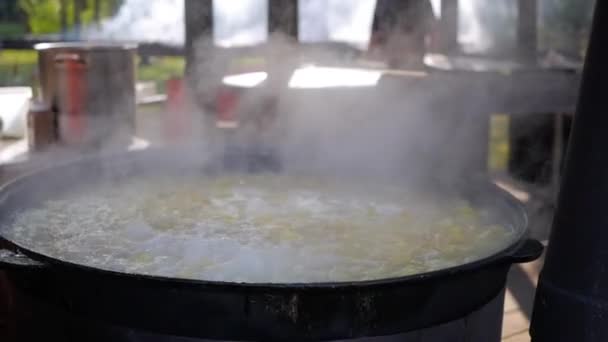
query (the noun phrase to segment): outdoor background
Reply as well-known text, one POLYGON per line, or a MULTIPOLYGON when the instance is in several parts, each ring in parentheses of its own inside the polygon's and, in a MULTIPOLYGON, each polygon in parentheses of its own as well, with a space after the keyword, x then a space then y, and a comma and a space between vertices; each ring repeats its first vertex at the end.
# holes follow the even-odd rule
MULTIPOLYGON (((35 51, 2 49, 2 41, 11 40, 125 40, 181 46, 184 40, 183 0, 0 0, 0 86, 34 86, 37 81, 36 69, 37 57, 35 51)), ((369 39, 371 22, 375 0, 300 0, 300 41, 346 41, 364 49, 369 39)), ((459 41, 465 50, 477 53, 506 50, 516 42, 517 0, 460 0, 460 26, 459 41)), ((594 0, 539 0, 539 54, 554 51, 573 59, 580 59, 584 57, 594 0)), ((266 39, 267 0, 240 0, 236 1, 215 1, 214 6, 215 40, 219 45, 252 44, 266 39)), ((138 62, 138 79, 142 82, 153 82, 160 93, 164 91, 166 79, 182 76, 185 62, 182 57, 155 56, 138 62)), ((489 162, 492 169, 505 169, 508 156, 508 116, 495 115, 492 120, 490 155, 489 162)), ((439 0, 432 0, 436 15, 440 17, 439 0)))

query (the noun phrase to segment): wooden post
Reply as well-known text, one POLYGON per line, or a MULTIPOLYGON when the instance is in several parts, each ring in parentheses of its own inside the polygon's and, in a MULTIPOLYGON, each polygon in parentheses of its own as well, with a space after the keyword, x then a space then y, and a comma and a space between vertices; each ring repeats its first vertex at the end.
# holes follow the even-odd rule
POLYGON ((93 14, 94 22, 98 25, 99 25, 101 20, 100 13, 100 0, 94 0, 93 5, 93 14))
POLYGON ((186 75, 190 74, 191 69, 196 57, 195 48, 196 43, 203 39, 207 39, 213 40, 213 0, 185 0, 185 41, 186 63, 186 75))
POLYGON ((448 53, 455 52, 458 48, 459 12, 459 0, 442 0, 441 3, 440 35, 441 49, 443 53, 448 53))
POLYGON ((121 4, 122 4, 121 0, 105 0, 109 2, 108 7, 109 5, 109 12, 112 16, 116 15, 119 9, 121 4))
POLYGON ((608 40, 608 1, 595 1, 595 15, 583 72, 579 98, 568 145, 560 191, 544 265, 538 283, 531 326, 532 341, 538 342, 561 341, 608 341, 608 327, 606 320, 608 309, 606 302, 608 295, 608 273, 606 269, 608 238, 608 214, 605 200, 608 196, 608 162, 606 158, 608 142, 608 118, 605 114, 608 110, 608 98, 605 93, 605 81, 608 76, 608 50, 605 45, 608 40))
POLYGON ((269 0, 268 7, 269 15, 268 13, 269 23, 269 33, 273 33, 280 32, 296 39, 298 39, 298 0, 269 0))
POLYGON ((73 17, 74 31, 77 38, 81 37, 80 36, 81 24, 81 15, 84 5, 83 0, 74 0, 73 5, 73 17))
MULTIPOLYGON (((218 50, 214 47, 213 28, 213 0, 185 0, 184 6, 185 14, 185 53, 186 63, 184 76, 185 80, 184 96, 186 96, 186 101, 192 100, 193 109, 197 109, 204 113, 212 114, 213 112, 204 109, 212 105, 215 99, 215 92, 217 84, 221 79, 223 71, 219 61, 218 50), (190 97, 190 93, 195 94, 190 97)), ((213 127, 213 115, 203 115, 204 127, 213 127)))
POLYGON ((67 0, 60 0, 60 23, 62 38, 63 36, 64 39, 68 29, 67 18, 67 0))
POLYGON ((518 0, 518 28, 517 32, 518 42, 518 56, 525 62, 536 62, 538 30, 537 24, 538 22, 538 0, 518 0))

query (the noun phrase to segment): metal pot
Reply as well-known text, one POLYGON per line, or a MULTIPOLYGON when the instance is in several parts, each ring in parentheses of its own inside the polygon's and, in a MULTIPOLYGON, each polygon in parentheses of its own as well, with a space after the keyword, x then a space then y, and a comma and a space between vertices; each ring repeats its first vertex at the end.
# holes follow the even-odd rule
POLYGON ((135 53, 137 46, 132 44, 88 43, 49 43, 37 44, 35 47, 39 54, 39 70, 42 101, 53 109, 58 116, 59 140, 69 145, 83 145, 127 144, 131 142, 131 137, 134 132, 135 114, 135 53))
MULTIPOLYGON (((543 249, 541 243, 526 238, 526 216, 516 200, 489 183, 480 183, 462 194, 475 205, 495 208, 519 232, 519 238, 509 246, 482 260, 438 271, 391 279, 356 282, 288 284, 253 284, 201 281, 114 272, 63 261, 20 246, 17 241, 8 241, 13 247, 13 251, 0 252, 0 265, 7 270, 14 284, 23 291, 49 302, 75 316, 103 321, 114 325, 171 335, 223 340, 322 340, 391 335, 421 329, 462 318, 496 298, 505 287, 507 273, 511 264, 530 261, 539 257, 543 249)), ((183 169, 218 170, 215 162, 194 164, 175 153, 170 154, 146 151, 101 158, 90 158, 54 167, 21 178, 0 189, 0 228, 11 219, 10 214, 17 210, 35 206, 45 199, 52 198, 72 187, 105 178, 120 179, 158 172, 183 173, 183 169)))

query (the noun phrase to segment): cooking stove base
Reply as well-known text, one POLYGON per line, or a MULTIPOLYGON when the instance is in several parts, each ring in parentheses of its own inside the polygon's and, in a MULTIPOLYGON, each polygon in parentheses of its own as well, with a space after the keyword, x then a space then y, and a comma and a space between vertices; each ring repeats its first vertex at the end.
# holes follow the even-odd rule
MULTIPOLYGON (((0 341, 13 342, 42 342, 46 341, 85 342, 203 342, 208 340, 162 335, 134 330, 129 328, 111 326, 100 322, 94 322, 70 316, 18 292, 13 292, 13 310, 8 319, 0 320, 0 341)), ((501 333, 504 292, 487 305, 479 310, 462 319, 439 326, 427 329, 394 336, 358 339, 350 341, 368 342, 499 342, 501 333)))

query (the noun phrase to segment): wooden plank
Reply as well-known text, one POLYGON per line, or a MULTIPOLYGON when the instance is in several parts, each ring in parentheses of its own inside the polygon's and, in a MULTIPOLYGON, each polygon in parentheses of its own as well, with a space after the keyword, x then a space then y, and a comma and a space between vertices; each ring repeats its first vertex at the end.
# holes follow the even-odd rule
POLYGON ((530 342, 531 340, 531 338, 528 332, 527 331, 507 338, 502 340, 504 342, 530 342))
POLYGON ((504 312, 507 313, 514 311, 520 310, 520 308, 519 304, 515 298, 512 294, 511 291, 507 290, 506 292, 505 299, 504 308, 504 312))
POLYGON ((529 328, 530 322, 527 316, 523 312, 519 311, 514 311, 504 315, 504 319, 503 323, 502 334, 503 339, 519 334, 523 332, 527 332, 529 328))

